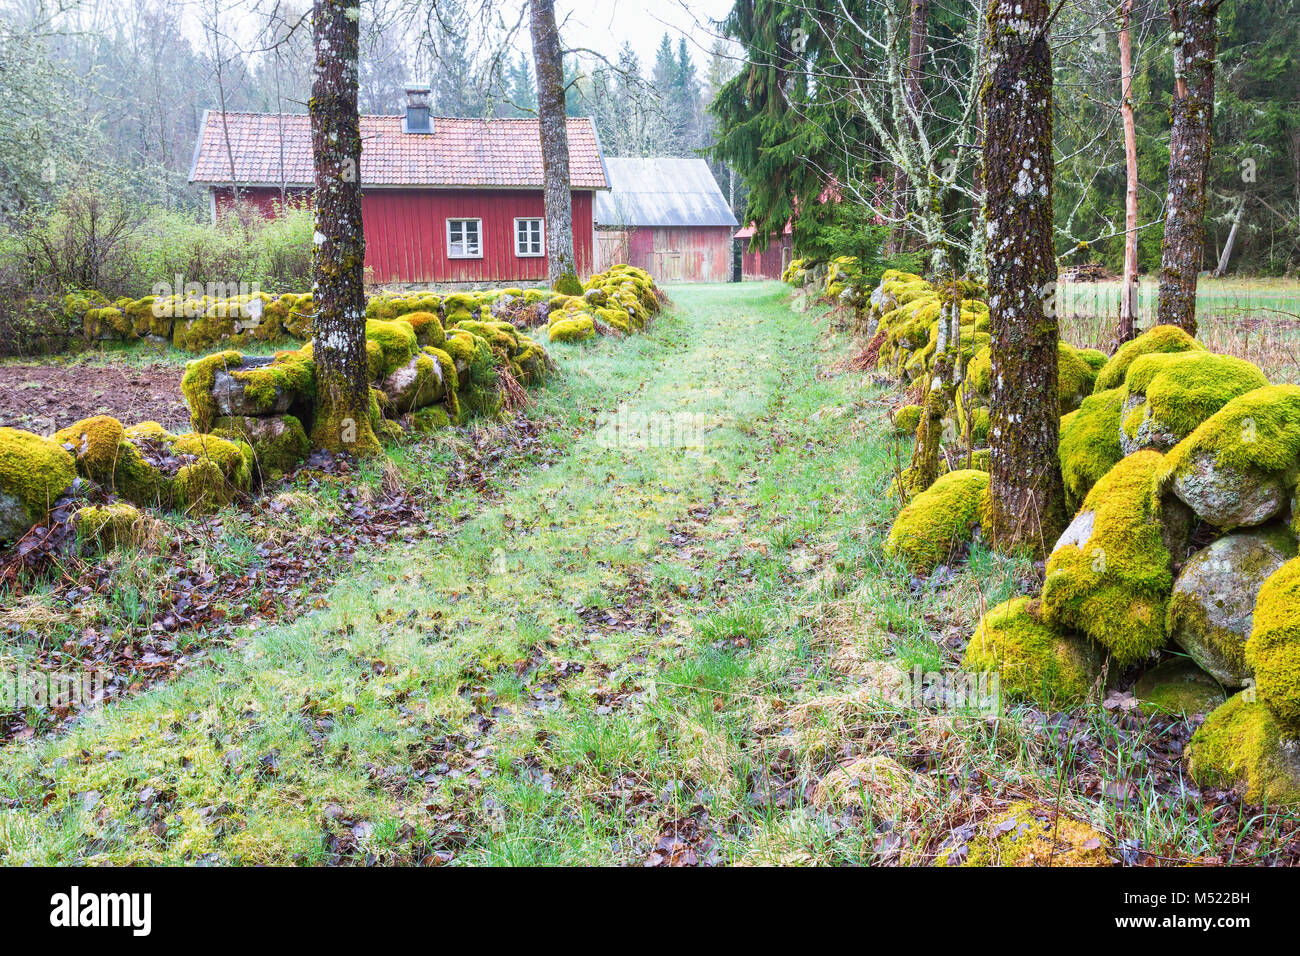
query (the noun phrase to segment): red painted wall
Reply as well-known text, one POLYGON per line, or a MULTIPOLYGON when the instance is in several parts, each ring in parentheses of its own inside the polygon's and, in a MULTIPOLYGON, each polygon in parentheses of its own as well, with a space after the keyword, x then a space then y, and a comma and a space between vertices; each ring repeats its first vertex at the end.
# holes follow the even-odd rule
POLYGON ((742 239, 742 277, 746 279, 780 279, 785 267, 791 259, 792 239, 788 236, 774 237, 763 252, 751 252, 748 247, 749 239, 742 239))
POLYGON ((621 260, 650 272, 660 282, 723 282, 731 280, 731 226, 717 227, 637 227, 624 230, 602 231, 597 256, 597 269, 601 270, 621 260))
MULTIPOLYGON (((545 208, 541 191, 512 190, 373 189, 363 194, 363 218, 366 241, 367 282, 378 283, 497 282, 529 282, 546 279, 546 257, 517 257, 514 248, 514 218, 542 218, 545 208), (482 218, 483 257, 475 259, 449 259, 446 255, 446 220, 450 218, 482 218)), ((593 264, 593 193, 574 191, 572 196, 575 254, 580 274, 589 275, 593 264)), ((254 203, 266 215, 273 215, 279 189, 241 189, 241 198, 254 203)), ((228 190, 217 192, 218 215, 228 212, 231 202, 228 190)))

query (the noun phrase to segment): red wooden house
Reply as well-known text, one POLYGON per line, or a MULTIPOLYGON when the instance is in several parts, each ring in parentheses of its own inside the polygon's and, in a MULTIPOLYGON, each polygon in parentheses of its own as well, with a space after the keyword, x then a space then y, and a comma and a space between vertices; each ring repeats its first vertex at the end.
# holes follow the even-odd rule
MULTIPOLYGON (((494 284, 546 280, 542 156, 537 119, 466 119, 428 116, 426 89, 410 88, 406 115, 361 117, 362 151, 360 167, 368 281, 379 284, 494 284)), ((196 149, 189 182, 208 188, 213 218, 228 212, 236 200, 253 205, 266 215, 275 215, 283 202, 309 202, 313 178, 309 117, 302 114, 207 113, 196 149)), ((580 273, 590 273, 594 259, 594 195, 608 188, 604 161, 593 124, 586 118, 568 119, 575 254, 580 273)))

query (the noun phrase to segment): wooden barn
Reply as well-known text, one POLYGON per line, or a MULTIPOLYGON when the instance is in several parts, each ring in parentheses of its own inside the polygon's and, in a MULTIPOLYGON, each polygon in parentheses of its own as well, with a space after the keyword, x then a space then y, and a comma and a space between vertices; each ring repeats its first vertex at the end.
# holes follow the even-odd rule
POLYGON ((605 160, 610 190, 596 195, 596 271, 620 261, 645 269, 662 282, 725 282, 732 278, 732 234, 737 223, 705 160, 684 158, 609 158, 605 160))
MULTIPOLYGON (((368 282, 391 285, 532 283, 546 278, 542 157, 538 122, 534 119, 467 119, 429 116, 427 88, 409 88, 406 115, 361 117, 362 151, 360 168, 368 282)), ((284 202, 310 202, 313 176, 309 117, 303 114, 205 113, 189 181, 208 188, 213 218, 228 213, 235 201, 252 204, 265 215, 274 215, 284 202)), ((586 118, 568 119, 575 256, 581 274, 593 272, 595 196, 609 187, 594 125, 586 118)))
POLYGON ((756 232, 753 222, 735 233, 735 240, 741 244, 742 254, 742 279, 780 279, 792 258, 792 226, 788 221, 782 233, 769 238, 766 248, 762 251, 751 251, 750 245, 756 232))

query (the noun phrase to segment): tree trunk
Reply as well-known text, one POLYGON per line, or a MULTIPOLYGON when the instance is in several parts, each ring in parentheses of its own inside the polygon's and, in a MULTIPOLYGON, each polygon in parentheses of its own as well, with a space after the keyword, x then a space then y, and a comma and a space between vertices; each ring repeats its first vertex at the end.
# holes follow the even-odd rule
POLYGON ((314 168, 313 355, 316 365, 316 390, 312 440, 317 447, 370 455, 381 450, 370 419, 370 388, 365 333, 364 261, 365 249, 359 176, 361 144, 358 98, 359 21, 355 16, 356 0, 313 0, 313 35, 316 57, 309 108, 314 168))
POLYGON ((1121 73, 1121 113, 1124 135, 1126 175, 1125 210, 1125 250, 1119 322, 1116 333, 1116 344, 1120 346, 1135 336, 1137 273, 1138 168, 1135 123, 1131 94, 1133 77, 1130 26, 1133 0, 1123 0, 1118 41, 1119 45, 1121 73))
POLYGON ((582 291, 577 278, 572 225, 572 211, 563 60, 552 0, 530 0, 530 25, 538 95, 538 111, 543 161, 545 236, 547 252, 548 280, 557 290, 572 294, 582 291))
MULTIPOLYGON (((919 113, 923 96, 922 80, 928 39, 928 16, 929 0, 912 0, 910 10, 908 55, 906 81, 907 103, 919 113)), ((900 221, 906 216, 911 203, 909 194, 912 187, 905 172, 901 169, 895 169, 893 187, 893 216, 898 221, 892 231, 886 250, 888 254, 896 254, 902 251, 906 243, 906 230, 900 221)))
POLYGON ((1223 277, 1226 273, 1231 257, 1239 227, 1243 218, 1246 201, 1246 196, 1244 192, 1239 198, 1234 209, 1233 217, 1229 233, 1214 273, 1214 277, 1223 277))
POLYGON ((1217 11, 1221 0, 1168 0, 1174 48, 1175 87, 1171 115, 1169 182, 1162 255, 1157 323, 1177 325, 1193 335, 1196 331, 1196 290, 1205 240, 1206 185, 1213 123, 1215 59, 1217 50, 1217 11))
POLYGON ((1000 548, 1026 544, 1044 552, 1050 547, 1064 522, 1064 497, 1058 457, 1059 403, 1057 392, 1059 326, 1053 302, 1057 270, 1053 239, 1053 177, 1052 78, 1048 0, 988 0, 988 79, 982 92, 985 114, 984 173, 988 285, 992 341, 991 439, 991 538, 1000 548))

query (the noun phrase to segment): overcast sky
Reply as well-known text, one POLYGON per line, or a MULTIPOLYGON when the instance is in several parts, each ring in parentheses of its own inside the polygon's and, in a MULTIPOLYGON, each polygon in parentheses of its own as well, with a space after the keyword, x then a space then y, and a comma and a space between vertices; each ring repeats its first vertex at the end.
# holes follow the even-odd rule
POLYGON ((669 32, 675 46, 679 38, 685 36, 701 72, 717 32, 709 21, 723 18, 732 6, 732 0, 556 0, 556 13, 565 45, 573 47, 589 47, 613 59, 624 42, 630 42, 646 70, 653 63, 656 50, 665 31, 669 32))

